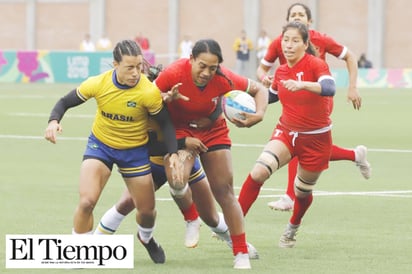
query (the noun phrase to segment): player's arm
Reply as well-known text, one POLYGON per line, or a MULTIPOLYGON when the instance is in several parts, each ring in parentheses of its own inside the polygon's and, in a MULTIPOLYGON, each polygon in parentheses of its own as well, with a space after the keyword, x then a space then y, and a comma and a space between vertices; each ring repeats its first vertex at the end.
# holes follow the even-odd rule
POLYGON ((285 80, 281 80, 281 84, 287 89, 290 91, 295 92, 302 90, 306 90, 320 95, 321 96, 334 96, 336 92, 336 87, 334 79, 330 76, 323 76, 316 82, 307 81, 285 80))
POLYGON ((166 107, 163 107, 160 112, 154 115, 152 115, 153 119, 159 124, 159 126, 163 133, 164 137, 164 141, 166 145, 167 151, 170 155, 177 152, 177 145, 176 134, 175 129, 172 123, 170 118, 169 113, 166 107))
POLYGON ((208 117, 209 120, 213 123, 219 118, 223 111, 222 108, 221 103, 222 105, 222 98, 221 95, 218 99, 218 101, 215 109, 208 117))
POLYGON ((270 86, 268 90, 268 104, 271 104, 279 101, 278 92, 278 80, 274 80, 270 86))
POLYGON ((198 138, 190 137, 184 137, 179 139, 178 140, 178 146, 179 150, 181 149, 185 149, 189 151, 191 151, 198 155, 199 154, 205 152, 207 152, 208 149, 206 145, 203 144, 198 138))
POLYGON ((222 112, 221 102, 222 98, 220 96, 214 110, 208 117, 205 117, 192 121, 191 122, 189 125, 194 128, 202 129, 211 127, 218 118, 219 118, 223 111, 222 112))
POLYGON ((268 90, 268 103, 271 104, 279 101, 279 98, 276 90, 274 90, 271 86, 268 90))
POLYGON ((152 115, 153 119, 157 122, 163 134, 168 154, 164 157, 166 172, 172 176, 170 177, 168 175, 168 180, 171 185, 182 185, 185 183, 184 178, 184 166, 180 160, 177 152, 178 148, 175 129, 170 118, 169 113, 166 107, 163 107, 158 114, 152 115))
POLYGON ((249 115, 254 117, 252 123, 247 126, 251 126, 263 120, 264 115, 266 111, 268 103, 268 97, 267 88, 263 85, 253 80, 249 79, 249 88, 248 92, 252 97, 253 95, 256 105, 256 113, 252 114, 248 113, 244 113, 247 121, 249 115))
POLYGON ((269 88, 273 81, 273 75, 268 74, 273 66, 274 66, 274 63, 278 57, 278 48, 280 47, 279 40, 282 37, 278 37, 270 43, 269 47, 265 56, 260 62, 256 72, 257 76, 257 79, 267 88, 269 88))
POLYGON ((239 119, 234 117, 232 122, 238 127, 250 127, 262 121, 268 104, 268 95, 267 88, 262 85, 262 84, 250 79, 249 80, 249 86, 247 91, 254 99, 256 106, 256 112, 254 113, 242 112, 241 114, 245 119, 239 119))
POLYGON ((258 67, 256 72, 257 76, 257 80, 258 78, 264 86, 268 88, 270 85, 273 79, 273 77, 268 75, 268 73, 271 68, 271 66, 268 66, 264 64, 261 62, 258 67))
POLYGON ((181 99, 185 101, 189 101, 189 99, 188 97, 183 95, 179 92, 179 88, 182 84, 183 83, 178 83, 174 85, 169 91, 161 93, 163 101, 167 103, 172 102, 170 101, 181 99))
POLYGON ((85 100, 81 98, 77 95, 76 88, 63 97, 59 99, 53 108, 49 117, 48 125, 45 131, 45 139, 53 143, 56 143, 56 136, 58 132, 62 132, 62 128, 60 122, 63 117, 65 113, 68 109, 79 105, 85 102, 85 100))
POLYGON ((357 88, 358 67, 357 62, 357 58, 353 52, 348 49, 346 54, 344 58, 342 59, 346 62, 346 66, 348 71, 349 80, 349 84, 347 96, 347 101, 349 102, 350 101, 355 109, 359 110, 361 106, 362 100, 357 88))
MULTIPOLYGON (((186 150, 194 152, 195 154, 199 154, 207 151, 207 147, 197 138, 191 137, 185 137, 177 139, 178 146, 178 150, 186 150)), ((157 131, 148 131, 149 139, 149 155, 154 156, 163 156, 167 153, 167 149, 164 141, 158 141, 157 131)))

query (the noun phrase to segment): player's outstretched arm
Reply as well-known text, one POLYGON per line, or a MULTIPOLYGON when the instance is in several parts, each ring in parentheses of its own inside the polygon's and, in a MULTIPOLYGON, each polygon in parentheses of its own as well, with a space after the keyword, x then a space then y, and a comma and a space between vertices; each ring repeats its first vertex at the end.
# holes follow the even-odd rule
POLYGON ((51 121, 50 121, 45 131, 45 136, 44 134, 45 139, 49 141, 54 144, 56 143, 57 139, 57 133, 61 133, 62 132, 62 128, 60 124, 59 124, 57 120, 53 120, 51 121))

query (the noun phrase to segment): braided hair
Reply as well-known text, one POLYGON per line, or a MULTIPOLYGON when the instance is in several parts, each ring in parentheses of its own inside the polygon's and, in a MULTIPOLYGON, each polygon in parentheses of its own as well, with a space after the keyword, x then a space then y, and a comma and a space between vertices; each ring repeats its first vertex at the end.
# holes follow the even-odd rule
POLYGON ((113 57, 115 61, 119 63, 122 61, 122 57, 125 55, 130 56, 137 56, 142 55, 142 51, 139 45, 133 40, 123 40, 119 42, 118 42, 115 47, 113 51, 113 57))
MULTIPOLYGON (((212 39, 201 39, 196 42, 192 49, 192 55, 195 59, 196 58, 202 53, 210 53, 218 57, 218 62, 220 65, 223 61, 222 52, 220 46, 217 41, 216 41, 212 39)), ((218 75, 225 78, 229 83, 233 88, 233 84, 232 80, 227 77, 221 70, 220 66, 219 65, 216 71, 216 75, 218 75)))

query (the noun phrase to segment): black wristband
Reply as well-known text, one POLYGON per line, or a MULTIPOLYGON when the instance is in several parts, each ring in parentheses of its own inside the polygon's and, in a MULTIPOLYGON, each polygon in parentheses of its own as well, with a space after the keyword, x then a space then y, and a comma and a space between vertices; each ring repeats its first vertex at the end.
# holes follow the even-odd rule
POLYGON ((186 139, 186 137, 184 137, 177 140, 178 148, 179 149, 183 149, 187 146, 185 145, 186 139))

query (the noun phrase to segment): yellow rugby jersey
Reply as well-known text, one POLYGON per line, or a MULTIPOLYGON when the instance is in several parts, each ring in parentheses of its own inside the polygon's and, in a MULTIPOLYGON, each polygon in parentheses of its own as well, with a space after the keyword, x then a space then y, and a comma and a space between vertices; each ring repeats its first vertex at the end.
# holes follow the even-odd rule
POLYGON ((158 114, 163 107, 163 103, 159 89, 142 74, 137 85, 130 88, 119 85, 115 79, 115 71, 111 70, 97 76, 91 77, 84 81, 77 89, 77 95, 85 101, 91 98, 95 98, 97 105, 97 109, 95 119, 92 128, 93 134, 101 141, 107 145, 116 149, 127 149, 143 145, 148 142, 147 127, 148 129, 148 114, 158 114))

